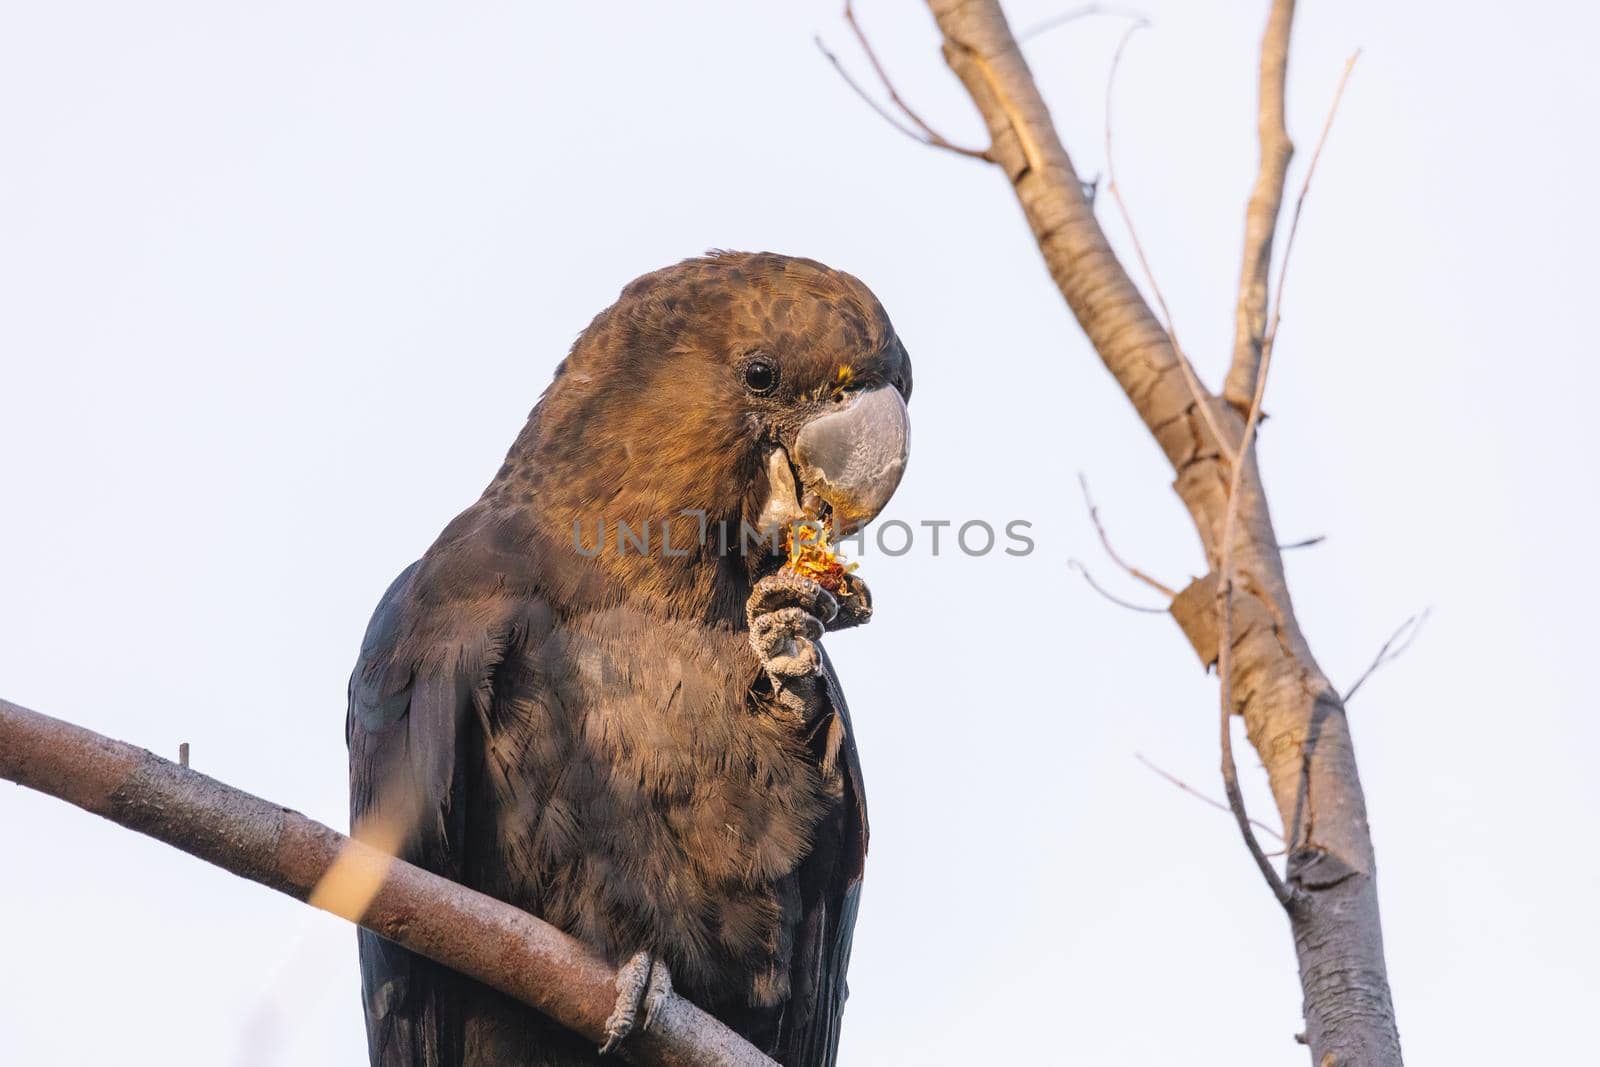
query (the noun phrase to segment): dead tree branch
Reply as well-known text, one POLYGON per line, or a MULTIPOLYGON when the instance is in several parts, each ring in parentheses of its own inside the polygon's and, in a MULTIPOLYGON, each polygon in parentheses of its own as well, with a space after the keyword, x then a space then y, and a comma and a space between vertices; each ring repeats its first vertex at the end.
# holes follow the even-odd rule
MULTIPOLYGON (((599 1045, 617 997, 616 970, 586 946, 526 912, 413 866, 281 806, 243 792, 139 748, 0 700, 0 777, 56 797, 297 899, 311 902, 530 1005, 599 1045), (336 865, 344 878, 370 886, 372 892, 315 892, 336 865)), ((696 1005, 674 993, 626 1042, 621 1052, 630 1062, 658 1067, 776 1067, 775 1063, 696 1005)))
MULTIPOLYGON (((1233 611, 1235 535, 1246 468, 1244 463, 1232 464, 1220 546, 1216 599, 1220 633, 1217 658, 1219 685, 1221 768, 1227 798, 1249 851, 1275 896, 1288 909, 1304 904, 1305 894, 1299 887, 1285 883, 1266 856, 1254 834, 1238 782, 1231 738, 1231 722, 1235 709, 1232 668, 1234 639, 1233 611)), ((1241 456, 1253 455, 1254 440, 1262 415, 1262 403, 1282 313, 1284 288, 1304 203, 1358 52, 1347 61, 1297 198, 1273 300, 1272 321, 1257 349, 1253 346, 1244 356, 1253 362, 1252 389, 1238 451, 1241 456)), ((1271 124, 1266 115, 1276 106, 1278 126, 1282 125, 1282 91, 1292 0, 1274 0, 1262 53, 1262 128, 1264 133, 1271 124), (1269 90, 1276 63, 1276 101, 1269 90)), ((1264 238, 1270 260, 1271 233, 1264 238)), ((1271 227, 1277 226, 1275 206, 1271 227)), ((1281 200, 1281 177, 1276 196, 1281 200)), ((1241 307, 1249 295, 1241 294, 1241 307)))
POLYGON ((990 157, 987 150, 975 149, 954 143, 935 130, 910 107, 899 93, 854 14, 853 0, 846 0, 843 16, 893 105, 915 128, 908 126, 871 96, 849 73, 839 58, 825 45, 820 36, 813 37, 817 47, 848 86, 891 126, 903 134, 920 143, 968 157, 988 161, 990 157))
POLYGON ((1144 583, 1164 595, 1169 601, 1177 596, 1177 592, 1163 583, 1125 561, 1115 549, 1100 518, 1098 508, 1091 494, 1085 475, 1080 471, 1078 478, 1088 512, 1103 547, 1110 558, 1120 567, 1133 578, 1144 583))
MULTIPOLYGON (((1305 902, 1304 890, 1286 883, 1266 856, 1253 831, 1238 781, 1232 746, 1232 719, 1235 712, 1233 660, 1234 656, 1233 597, 1235 582, 1234 555, 1240 504, 1244 489, 1245 463, 1235 462, 1232 467, 1224 516, 1217 573, 1216 609, 1219 631, 1217 666, 1219 687, 1221 770, 1227 799, 1248 850, 1274 895, 1284 907, 1293 910, 1305 902)), ((1261 418, 1262 404, 1273 348, 1270 337, 1262 347, 1260 366, 1256 375, 1238 451, 1241 456, 1253 457, 1254 438, 1261 418)))
MULTIPOLYGON (((1233 610, 1235 537, 1246 466, 1235 461, 1231 471, 1217 572, 1220 576, 1216 596, 1220 635, 1218 647, 1221 765, 1225 791, 1246 845, 1275 896, 1288 909, 1304 904, 1305 894, 1299 887, 1285 883, 1267 857, 1254 834, 1238 782, 1231 738, 1231 723, 1235 708, 1233 689, 1233 610)), ((1238 453, 1250 456, 1262 414, 1262 403, 1281 318, 1284 288, 1306 196, 1358 53, 1347 61, 1302 184, 1289 230, 1273 303, 1271 324, 1258 346, 1250 345, 1242 356, 1251 363, 1252 388, 1238 453)), ((1264 138, 1273 124, 1268 115, 1276 108, 1276 125, 1282 127, 1283 91, 1292 0, 1274 0, 1263 45, 1262 66, 1261 124, 1264 138), (1276 99, 1270 88, 1276 83, 1276 99)), ((1271 232, 1264 237, 1266 261, 1270 261, 1271 232)), ((1252 292, 1241 292, 1240 305, 1253 298, 1252 292)), ((1282 177, 1278 177, 1276 199, 1281 200, 1282 177)), ((1276 228, 1276 203, 1269 230, 1276 228)), ((1288 157, 1286 149, 1282 162, 1286 169, 1288 157)), ((1251 251, 1247 237, 1246 257, 1251 251)), ((1263 154, 1269 150, 1263 140, 1263 154)))
POLYGON ((1091 588, 1102 597, 1113 604, 1128 610, 1148 614, 1168 614, 1168 608, 1143 606, 1120 598, 1105 589, 1093 576, 1086 566, 1076 559, 1068 559, 1068 568, 1077 571, 1091 588))
MULTIPOLYGON (((1229 805, 1206 794, 1153 762, 1140 753, 1135 753, 1135 758, 1144 766, 1176 787, 1221 812, 1230 814, 1234 811, 1229 805)), ((1282 843, 1282 838, 1278 831, 1261 821, 1251 818, 1251 825, 1282 843)))
MULTIPOLYGON (((1341 697, 1315 660, 1295 614, 1253 448, 1243 446, 1245 427, 1242 412, 1201 391, 1197 402, 1209 419, 1192 418, 1197 399, 1177 350, 1106 239, 997 0, 927 0, 943 37, 943 54, 989 127, 992 157, 1009 181, 1056 285, 1098 354, 1166 455, 1212 570, 1180 593, 1170 610, 1206 665, 1219 662, 1222 625, 1216 611, 1221 574, 1228 573, 1229 698, 1263 764, 1290 848, 1284 882, 1302 901, 1288 912, 1302 983, 1307 1041, 1313 1063, 1398 1067, 1401 1057, 1384 960, 1373 851, 1348 722, 1341 697)), ((1264 355, 1276 330, 1269 330, 1261 343, 1264 355)))
MULTIPOLYGON (((1231 472, 1218 567, 1217 616, 1220 631, 1217 660, 1219 684, 1221 767, 1226 795, 1248 850, 1277 899, 1288 909, 1299 907, 1308 899, 1300 887, 1285 883, 1260 846, 1245 808, 1232 749, 1231 728, 1235 705, 1233 689, 1233 611, 1235 535, 1246 468, 1243 463, 1235 463, 1231 472)), ((1254 362, 1251 392, 1239 454, 1252 456, 1255 436, 1262 416, 1262 403, 1281 318, 1285 280, 1304 203, 1354 63, 1359 52, 1347 61, 1297 198, 1274 298, 1271 324, 1257 350, 1245 354, 1254 362)), ((1275 59, 1280 65, 1287 61, 1273 52, 1280 43, 1286 55, 1288 18, 1293 4, 1282 0, 1274 3, 1263 48, 1262 66, 1265 71, 1275 59), (1276 41, 1273 26, 1280 17, 1283 21, 1282 42, 1276 41)), ((1278 117, 1281 125, 1282 74, 1279 70, 1278 117)), ((1271 106, 1265 91, 1260 105, 1264 113, 1271 106)), ((1269 82, 1264 72, 1263 87, 1269 82)))
POLYGON ((1417 638, 1431 614, 1431 607, 1406 619, 1385 642, 1369 666, 1344 693, 1342 699, 1347 705, 1363 684, 1384 666, 1403 655, 1417 638))
POLYGON ((1244 244, 1236 309, 1233 355, 1223 392, 1224 399, 1242 414, 1247 410, 1261 359, 1267 324, 1268 287, 1273 247, 1293 145, 1286 129, 1285 94, 1290 32, 1295 7, 1294 0, 1273 0, 1262 42, 1259 81, 1257 126, 1260 151, 1258 170, 1246 208, 1244 244))
POLYGON ((1092 16, 1112 16, 1130 19, 1149 26, 1151 20, 1147 15, 1139 11, 1094 3, 1067 10, 1044 19, 1025 29, 1017 35, 1018 42, 1025 42, 1067 24, 1092 16))

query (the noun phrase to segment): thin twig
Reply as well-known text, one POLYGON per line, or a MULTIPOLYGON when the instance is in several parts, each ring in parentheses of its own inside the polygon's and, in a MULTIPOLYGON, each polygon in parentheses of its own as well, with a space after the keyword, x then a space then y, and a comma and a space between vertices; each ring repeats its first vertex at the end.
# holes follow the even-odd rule
POLYGON ((898 131, 924 145, 942 149, 967 157, 991 161, 990 152, 953 143, 935 130, 905 102, 888 76, 868 38, 855 17, 851 0, 847 0, 844 9, 844 18, 861 47, 878 79, 895 107, 912 123, 915 129, 902 122, 870 95, 849 73, 840 60, 824 43, 819 35, 813 37, 816 45, 841 77, 876 113, 898 131))
POLYGON ((1284 278, 1305 198, 1358 52, 1347 62, 1307 170, 1292 219, 1274 302, 1274 317, 1262 347, 1261 360, 1238 451, 1239 459, 1232 468, 1219 552, 1217 605, 1219 625, 1218 664, 1220 699, 1220 737, 1222 753, 1222 773, 1228 800, 1245 842, 1274 895, 1287 908, 1296 907, 1304 891, 1288 886, 1265 856, 1253 832, 1238 783, 1237 769, 1232 750, 1231 725, 1233 710, 1232 675, 1234 555, 1234 537, 1240 509, 1244 476, 1261 416, 1261 406, 1280 321, 1284 278))
POLYGON ((843 16, 892 102, 930 139, 936 143, 947 141, 915 112, 898 93, 854 13, 853 0, 845 0, 843 16))
POLYGON ((1122 599, 1109 592, 1097 582, 1085 566, 1079 561, 1075 559, 1068 559, 1068 567, 1080 573, 1090 587, 1110 602, 1126 609, 1142 613, 1153 614, 1168 614, 1168 608, 1150 607, 1136 604, 1122 599))
POLYGON ((901 122, 881 105, 856 82, 835 54, 827 48, 819 34, 814 39, 815 44, 850 88, 882 118, 895 129, 906 136, 924 145, 931 144, 927 139, 901 122))
POLYGON ((1397 659, 1407 651, 1420 633, 1431 614, 1431 607, 1406 619, 1385 642, 1371 663, 1342 696, 1342 701, 1347 704, 1366 681, 1386 664, 1397 659))
MULTIPOLYGON (((1142 764, 1175 786, 1221 812, 1232 814, 1228 805, 1204 793, 1148 759, 1141 753, 1135 752, 1135 758, 1142 764)), ((1283 838, 1279 832, 1260 820, 1251 818, 1251 824, 1281 842, 1283 838)))
POLYGON ((1262 363, 1264 369, 1281 323, 1283 297, 1288 270, 1305 201, 1351 74, 1361 53, 1359 49, 1347 59, 1306 171, 1297 198, 1284 248, 1284 256, 1279 268, 1279 275, 1273 302, 1272 322, 1263 344, 1262 363))
POLYGON ((1100 540, 1108 556, 1130 576, 1146 584, 1172 599, 1177 596, 1177 592, 1163 583, 1124 561, 1114 548, 1100 519, 1098 509, 1091 495, 1085 474, 1079 472, 1078 479, 1091 520, 1096 529, 1100 540))
POLYGON ((1139 22, 1130 26, 1124 33, 1114 53, 1108 76, 1105 105, 1105 160, 1107 184, 1129 236, 1144 275, 1161 312, 1162 323, 1191 396, 1217 447, 1219 454, 1231 464, 1236 465, 1236 453, 1231 450, 1211 410, 1211 398, 1200 382, 1176 335, 1175 321, 1147 257, 1116 175, 1113 147, 1113 106, 1116 77, 1125 48, 1134 33, 1147 26, 1148 22, 1139 22))
POLYGON ((1086 17, 1105 15, 1133 19, 1149 25, 1151 21, 1147 15, 1139 11, 1098 4, 1086 4, 1045 19, 1020 32, 1016 38, 1019 43, 1027 41, 1051 30, 1086 17))
POLYGON ((1280 551, 1293 550, 1311 547, 1322 543, 1327 540, 1327 535, 1321 535, 1319 534, 1299 541, 1277 545, 1280 551))
MULTIPOLYGON (((1233 755, 1231 729, 1233 712, 1232 676, 1233 531, 1236 524, 1242 472, 1246 464, 1242 461, 1235 464, 1224 525, 1217 595, 1219 626, 1218 660, 1220 720, 1221 770, 1227 800, 1247 847, 1273 894, 1286 909, 1297 908, 1303 896, 1302 891, 1285 883, 1263 850, 1252 829, 1253 819, 1248 815, 1238 780, 1237 766, 1233 755)), ((1241 445, 1241 454, 1247 456, 1259 416, 1261 392, 1270 360, 1265 349, 1256 394, 1249 412, 1241 445)))

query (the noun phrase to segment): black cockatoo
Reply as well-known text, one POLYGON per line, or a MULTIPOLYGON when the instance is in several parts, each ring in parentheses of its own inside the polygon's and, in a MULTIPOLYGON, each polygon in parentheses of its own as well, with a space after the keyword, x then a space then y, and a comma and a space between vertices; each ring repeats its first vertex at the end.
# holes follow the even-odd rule
MULTIPOLYGON (((368 628, 351 682, 347 729, 353 826, 403 820, 402 858, 532 912, 592 946, 637 978, 639 1003, 620 997, 607 1044, 623 1041, 661 978, 789 1067, 833 1064, 868 837, 861 778, 848 710, 819 640, 824 632, 864 621, 872 609, 865 587, 851 578, 846 597, 787 569, 774 525, 817 519, 849 534, 881 511, 901 478, 909 442, 910 359, 879 302, 859 280, 813 261, 771 254, 715 253, 637 278, 579 337, 489 486, 387 590, 368 628)), ((371 1061, 376 1065, 567 1065, 600 1063, 601 1051, 530 1009, 363 930, 360 953, 371 1061)))

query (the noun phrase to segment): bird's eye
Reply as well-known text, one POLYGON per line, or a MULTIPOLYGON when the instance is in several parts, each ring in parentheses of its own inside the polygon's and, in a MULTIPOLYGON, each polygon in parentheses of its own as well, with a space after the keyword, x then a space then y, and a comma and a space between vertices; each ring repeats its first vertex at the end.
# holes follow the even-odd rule
POLYGON ((778 383, 778 375, 776 367, 766 360, 757 358, 747 363, 744 369, 744 380, 747 388, 752 394, 765 395, 773 391, 778 383))

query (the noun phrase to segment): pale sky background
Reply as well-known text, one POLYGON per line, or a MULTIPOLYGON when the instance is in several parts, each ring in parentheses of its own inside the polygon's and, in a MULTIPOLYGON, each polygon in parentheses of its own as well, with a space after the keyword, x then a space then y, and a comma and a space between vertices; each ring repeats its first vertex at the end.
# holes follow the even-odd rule
MULTIPOLYGON (((1215 688, 1170 620, 1112 608, 1066 569, 1076 555, 1129 599, 1149 600, 1101 555, 1073 482, 1085 470, 1124 554, 1176 585, 1205 566, 1166 467, 1051 287, 1007 185, 997 170, 926 149, 891 131, 841 84, 811 44, 816 30, 864 73, 834 3, 6 3, 0 14, 0 694, 171 756, 188 740, 197 769, 344 827, 344 684, 369 613, 386 585, 486 483, 572 338, 634 275, 716 246, 807 254, 857 274, 879 293, 916 361, 913 460, 892 517, 1034 522, 1034 556, 865 558, 879 618, 830 642, 855 710, 874 829, 841 1057, 845 1064, 1301 1064, 1299 994, 1288 931, 1229 821, 1137 764, 1136 751, 1216 794, 1215 688)), ((1594 361, 1596 11, 1578 4, 1302 4, 1289 84, 1296 186, 1345 55, 1365 48, 1313 190, 1296 255, 1262 449, 1279 532, 1329 539, 1288 559, 1300 617, 1325 670, 1347 685, 1401 619, 1430 604, 1434 618, 1408 656, 1372 680, 1350 707, 1378 853, 1388 958, 1402 1036, 1412 1063, 1572 1062, 1592 1053, 1600 866, 1587 820, 1597 806, 1592 547, 1600 504, 1588 430, 1600 384, 1594 361)), ((53 800, 0 785, 0 1062, 19 1064, 319 1065, 364 1063, 353 932, 345 924, 53 800)), ((1254 168, 1254 59, 1266 4, 1149 2, 1156 25, 1129 46, 1118 88, 1118 170, 1186 345, 1212 384, 1226 365, 1244 200, 1254 168)), ((1080 171, 1101 171, 1105 75, 1122 22, 1094 18, 1033 41, 1028 53, 1080 171)), ((863 0, 861 15, 906 94, 952 138, 979 144, 981 130, 920 5, 863 0)), ((1012 22, 1029 26, 1064 5, 1018 0, 1012 22)), ((1254 809, 1270 818, 1257 762, 1244 752, 1254 809)))

